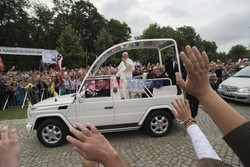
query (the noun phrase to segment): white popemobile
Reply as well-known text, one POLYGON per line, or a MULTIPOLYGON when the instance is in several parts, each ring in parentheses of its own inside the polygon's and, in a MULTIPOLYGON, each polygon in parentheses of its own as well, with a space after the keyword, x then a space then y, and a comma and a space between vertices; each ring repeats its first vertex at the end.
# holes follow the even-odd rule
POLYGON ((28 123, 26 126, 27 131, 30 133, 36 130, 38 140, 44 145, 48 147, 54 147, 59 146, 66 142, 66 137, 69 133, 69 128, 74 126, 77 121, 85 125, 88 122, 93 123, 102 133, 109 132, 136 130, 142 127, 151 135, 158 137, 167 135, 172 128, 172 121, 174 117, 171 112, 170 102, 179 97, 183 98, 183 94, 177 95, 176 85, 172 85, 172 81, 168 78, 162 79, 135 79, 127 80, 127 87, 122 87, 121 83, 117 81, 116 76, 97 76, 95 75, 103 62, 116 53, 136 49, 154 49, 158 50, 160 66, 162 63, 162 52, 169 49, 175 53, 179 71, 180 71, 179 55, 176 42, 172 39, 147 39, 143 40, 137 40, 121 43, 110 48, 101 54, 92 65, 86 75, 78 92, 77 93, 50 98, 42 101, 28 108, 27 112, 28 118, 28 123), (153 87, 153 91, 148 89, 148 85, 155 83, 162 84, 164 80, 168 80, 168 86, 153 87), (97 95, 100 90, 96 90, 95 87, 102 82, 109 88, 104 90, 100 96, 97 95), (88 91, 94 90, 97 96, 89 96, 88 91), (129 91, 129 98, 122 97, 125 91, 129 91))

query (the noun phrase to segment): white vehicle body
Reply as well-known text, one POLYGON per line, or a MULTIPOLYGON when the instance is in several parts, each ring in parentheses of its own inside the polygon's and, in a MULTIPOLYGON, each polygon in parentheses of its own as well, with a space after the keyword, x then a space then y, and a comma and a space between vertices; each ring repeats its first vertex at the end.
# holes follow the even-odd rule
POLYGON ((250 103, 250 66, 248 66, 241 70, 231 77, 222 82, 219 86, 218 92, 220 95, 220 96, 224 98, 233 100, 246 103, 250 103))
POLYGON ((92 123, 102 132, 110 132, 130 130, 136 130, 146 124, 148 125, 146 129, 150 129, 149 133, 154 136, 164 136, 172 129, 172 120, 174 117, 171 112, 170 102, 179 97, 183 97, 183 92, 181 95, 177 95, 176 85, 172 85, 172 81, 168 78, 164 79, 157 79, 145 80, 135 79, 127 80, 127 82, 131 82, 130 88, 120 88, 115 76, 94 76, 102 63, 109 57, 116 53, 128 50, 149 48, 158 50, 160 66, 162 62, 161 52, 169 47, 173 47, 176 53, 176 57, 178 64, 179 72, 180 70, 179 57, 176 42, 172 39, 148 39, 146 40, 139 40, 122 43, 111 47, 98 57, 91 67, 86 75, 78 92, 74 94, 60 96, 47 99, 34 105, 27 110, 28 118, 28 123, 26 126, 27 131, 30 132, 37 130, 37 135, 40 142, 46 146, 51 147, 59 146, 65 141, 65 137, 68 133, 68 127, 74 127, 76 121, 85 124, 88 122, 92 123), (105 91, 107 96, 87 98, 86 91, 88 91, 88 82, 94 81, 105 80, 105 83, 110 83, 110 89, 105 91), (166 80, 171 84, 158 88, 153 88, 153 92, 146 92, 146 82, 152 82, 154 83, 166 80), (130 97, 128 98, 121 98, 121 91, 129 91, 130 97), (144 92, 148 96, 145 98, 141 98, 144 92))

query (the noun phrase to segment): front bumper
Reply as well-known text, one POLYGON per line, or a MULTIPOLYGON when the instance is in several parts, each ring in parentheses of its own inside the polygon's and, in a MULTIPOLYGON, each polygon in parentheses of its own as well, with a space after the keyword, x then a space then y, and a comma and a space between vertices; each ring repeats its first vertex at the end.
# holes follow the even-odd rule
POLYGON ((244 93, 232 92, 228 92, 221 89, 218 89, 218 94, 222 97, 226 99, 234 100, 237 101, 246 103, 250 103, 250 93, 244 93))
POLYGON ((26 124, 26 130, 29 134, 30 133, 33 131, 33 123, 29 122, 30 123, 26 124))

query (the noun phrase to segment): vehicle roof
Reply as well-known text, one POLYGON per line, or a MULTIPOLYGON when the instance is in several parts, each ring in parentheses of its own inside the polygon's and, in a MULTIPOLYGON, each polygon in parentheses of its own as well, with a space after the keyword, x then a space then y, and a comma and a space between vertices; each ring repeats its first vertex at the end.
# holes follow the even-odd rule
POLYGON ((116 45, 108 49, 100 55, 92 65, 90 68, 90 75, 94 76, 97 72, 102 63, 106 60, 111 56, 116 53, 123 51, 131 50, 136 49, 159 49, 160 51, 167 48, 175 45, 176 43, 173 39, 167 38, 161 38, 157 39, 151 39, 135 40, 122 43, 116 45))

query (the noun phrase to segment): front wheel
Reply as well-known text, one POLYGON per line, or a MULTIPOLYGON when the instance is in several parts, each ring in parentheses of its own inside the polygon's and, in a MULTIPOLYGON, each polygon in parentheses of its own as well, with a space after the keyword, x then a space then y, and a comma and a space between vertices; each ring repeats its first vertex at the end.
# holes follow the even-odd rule
POLYGON ((166 136, 170 131, 172 129, 173 123, 172 118, 168 112, 163 110, 159 111, 154 111, 150 114, 147 117, 145 121, 144 127, 146 130, 151 136, 158 137, 166 136))
POLYGON ((37 137, 40 142, 41 143, 45 146, 50 147, 56 147, 66 143, 66 137, 69 133, 69 129, 65 124, 65 123, 57 119, 48 119, 44 121, 38 126, 37 133, 37 137))

